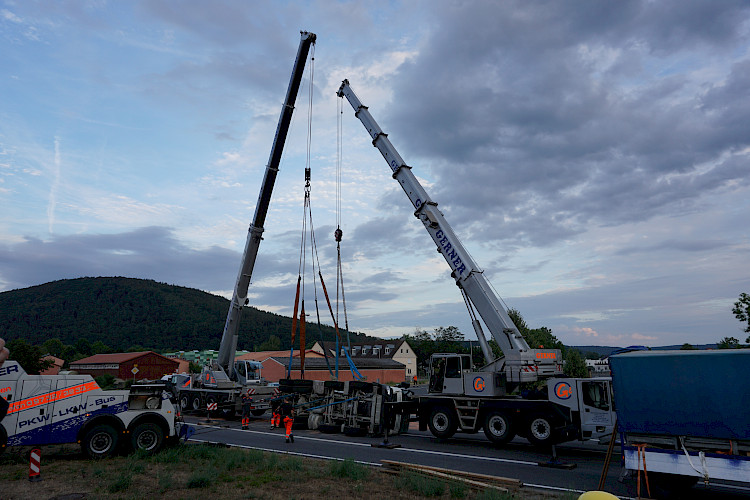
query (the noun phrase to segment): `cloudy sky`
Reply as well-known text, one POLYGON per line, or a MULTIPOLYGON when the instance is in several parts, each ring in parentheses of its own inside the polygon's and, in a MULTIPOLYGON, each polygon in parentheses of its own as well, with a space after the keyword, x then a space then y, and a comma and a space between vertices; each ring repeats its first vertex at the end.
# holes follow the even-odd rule
MULTIPOLYGON (((317 33, 314 66, 308 65, 251 286, 251 305, 282 314, 291 314, 299 262, 308 120, 311 116, 312 208, 322 267, 329 289, 335 289, 335 246, 332 233, 340 216, 349 328, 384 337, 454 324, 473 338, 465 306, 447 268, 377 150, 345 101, 339 134, 337 88, 345 77, 423 184, 509 307, 518 308, 532 327, 547 326, 567 345, 656 345, 715 342, 725 336, 746 337, 730 309, 741 292, 750 292, 748 220, 750 193, 750 6, 746 1, 387 1, 62 1, 0 0, 0 292, 80 276, 123 276, 152 279, 230 296, 302 30, 317 33), (336 211, 337 165, 340 161, 341 212, 336 211)), ((311 276, 305 279, 308 313, 314 298, 311 276)))

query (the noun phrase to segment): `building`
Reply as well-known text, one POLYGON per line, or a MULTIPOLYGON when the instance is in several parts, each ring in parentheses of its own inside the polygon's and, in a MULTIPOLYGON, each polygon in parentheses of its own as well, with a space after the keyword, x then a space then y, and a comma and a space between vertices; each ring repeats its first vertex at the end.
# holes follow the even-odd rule
POLYGON ((86 374, 96 377, 106 374, 110 374, 117 378, 125 380, 130 379, 149 379, 153 380, 160 379, 163 375, 174 373, 179 366, 179 362, 151 351, 107 354, 98 354, 71 363, 69 368, 80 374, 86 374))
POLYGON ((51 355, 42 356, 42 360, 45 361, 49 360, 52 361, 52 365, 48 368, 40 372, 40 375, 58 375, 64 364, 64 360, 51 355))
POLYGON ((611 377, 611 373, 608 360, 606 359, 600 359, 594 360, 590 359, 586 359, 585 362, 588 371, 589 377, 611 377))
MULTIPOLYGON (((406 340, 401 339, 387 340, 353 343, 352 342, 350 356, 358 368, 362 360, 381 359, 389 359, 398 362, 404 366, 404 372, 402 380, 411 381, 417 374, 417 357, 413 350, 406 340)), ((336 346, 334 342, 316 342, 311 349, 323 355, 323 347, 327 348, 330 355, 335 357, 335 352, 336 346)), ((345 359, 345 352, 346 346, 340 346, 340 359, 345 359)))

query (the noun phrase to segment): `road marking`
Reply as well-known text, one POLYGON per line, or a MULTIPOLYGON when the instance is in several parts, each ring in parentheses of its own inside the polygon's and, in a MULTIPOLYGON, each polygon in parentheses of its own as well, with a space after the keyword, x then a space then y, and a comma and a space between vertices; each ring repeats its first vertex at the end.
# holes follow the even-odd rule
MULTIPOLYGON (((505 463, 538 467, 538 462, 483 456, 470 455, 428 450, 401 447, 393 450, 415 453, 462 458, 486 461, 505 463)), ((295 435, 295 438, 329 443, 333 442, 341 445, 356 446, 371 448, 371 443, 365 443, 345 441, 334 439, 315 438, 315 437, 295 435)), ((281 436, 281 434, 263 431, 234 429, 214 426, 201 426, 205 428, 209 427, 222 430, 229 430, 266 435, 281 436)))
MULTIPOLYGON (((343 461, 351 459, 346 459, 312 454, 297 452, 251 446, 246 445, 232 444, 231 447, 256 450, 289 455, 300 456, 319 459, 343 461)), ((221 442, 197 439, 192 438, 189 440, 198 442, 217 445, 226 444, 221 442)), ((379 463, 368 462, 356 460, 352 460, 353 462, 365 465, 380 467, 383 465, 379 463)))

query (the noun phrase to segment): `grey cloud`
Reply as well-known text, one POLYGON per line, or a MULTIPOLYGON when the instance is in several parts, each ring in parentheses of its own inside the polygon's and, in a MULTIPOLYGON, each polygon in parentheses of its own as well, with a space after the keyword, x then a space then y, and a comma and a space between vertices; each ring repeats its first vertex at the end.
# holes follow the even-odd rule
MULTIPOLYGON (((475 2, 441 6, 440 22, 416 60, 402 65, 394 91, 400 105, 384 111, 383 128, 393 127, 391 138, 409 163, 429 166, 437 182, 433 198, 451 205, 454 223, 486 238, 542 246, 577 235, 592 224, 610 225, 646 220, 658 214, 681 213, 699 209, 702 197, 731 183, 747 185, 748 177, 742 170, 743 159, 731 155, 750 145, 750 98, 750 60, 735 62, 725 83, 709 80, 695 86, 696 68, 665 67, 661 74, 645 65, 661 62, 675 67, 678 56, 697 63, 696 54, 709 55, 720 47, 725 58, 748 41, 742 27, 750 11, 745 3, 684 2, 674 3, 630 2, 604 6, 597 2, 499 3, 475 2), (608 66, 596 66, 584 51, 613 51, 608 66), (710 162, 719 164, 706 171, 697 169, 710 162)), ((367 103, 377 117, 376 103, 367 103)))

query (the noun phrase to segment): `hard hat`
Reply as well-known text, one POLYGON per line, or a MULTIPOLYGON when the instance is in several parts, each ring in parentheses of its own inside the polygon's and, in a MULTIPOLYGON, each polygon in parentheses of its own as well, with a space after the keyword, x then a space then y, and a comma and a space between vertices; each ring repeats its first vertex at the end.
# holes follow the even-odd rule
POLYGON ((578 497, 578 500, 619 500, 618 498, 610 493, 602 491, 590 491, 582 494, 578 497))

